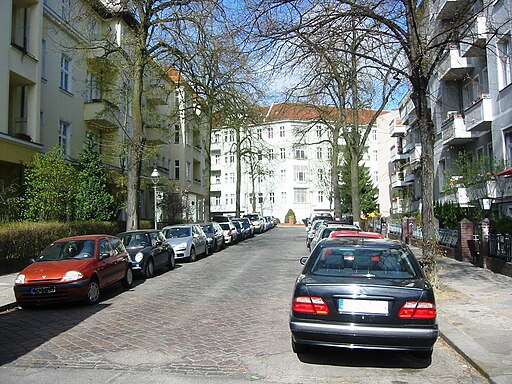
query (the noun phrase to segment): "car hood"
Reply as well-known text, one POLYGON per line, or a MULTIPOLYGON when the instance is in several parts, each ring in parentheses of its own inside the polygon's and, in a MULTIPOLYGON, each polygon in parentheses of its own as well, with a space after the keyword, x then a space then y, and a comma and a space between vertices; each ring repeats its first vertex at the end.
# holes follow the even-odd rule
POLYGON ((96 259, 91 258, 89 259, 74 259, 55 261, 47 261, 35 262, 28 266, 19 273, 24 273, 26 277, 25 281, 46 279, 47 280, 60 280, 67 271, 76 270, 82 272, 82 273, 96 263, 96 259))
POLYGON ((190 238, 167 238, 167 241, 170 245, 174 247, 175 246, 182 243, 186 243, 190 242, 190 238))
POLYGON ((127 247, 126 249, 128 253, 131 257, 136 255, 138 252, 142 252, 144 253, 149 252, 151 251, 151 247, 135 246, 137 247, 127 247))

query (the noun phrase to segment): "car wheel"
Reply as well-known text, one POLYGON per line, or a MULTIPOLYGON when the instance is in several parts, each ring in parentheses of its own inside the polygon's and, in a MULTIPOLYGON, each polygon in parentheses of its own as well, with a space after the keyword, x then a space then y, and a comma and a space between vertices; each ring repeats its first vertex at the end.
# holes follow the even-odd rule
POLYGON ((196 251, 195 253, 195 249, 196 248, 192 247, 190 253, 189 260, 190 262, 194 262, 197 260, 196 251))
POLYGON ((175 263, 174 253, 170 252, 169 254, 168 265, 167 265, 169 270, 173 270, 175 267, 176 261, 175 263))
POLYGON ((87 304, 93 305, 99 302, 100 294, 100 289, 98 281, 94 278, 92 278, 89 283, 87 290, 86 300, 87 304))
POLYGON ((292 349, 294 353, 299 354, 306 353, 308 350, 308 346, 304 344, 297 343, 292 339, 291 344, 292 342, 292 349))
POLYGON ((147 263, 145 271, 145 276, 146 278, 150 278, 154 277, 155 273, 155 269, 153 259, 150 258, 147 263))
POLYGON ((124 288, 128 289, 132 287, 133 281, 133 273, 131 268, 127 268, 126 274, 122 281, 121 281, 124 288))

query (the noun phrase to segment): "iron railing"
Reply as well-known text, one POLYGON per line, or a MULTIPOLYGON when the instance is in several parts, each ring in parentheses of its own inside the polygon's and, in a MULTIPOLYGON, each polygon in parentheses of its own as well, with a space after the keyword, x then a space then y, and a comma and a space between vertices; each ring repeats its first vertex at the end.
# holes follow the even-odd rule
POLYGON ((496 235, 491 234, 489 237, 489 256, 503 259, 508 262, 512 261, 512 235, 508 234, 494 234, 496 235))

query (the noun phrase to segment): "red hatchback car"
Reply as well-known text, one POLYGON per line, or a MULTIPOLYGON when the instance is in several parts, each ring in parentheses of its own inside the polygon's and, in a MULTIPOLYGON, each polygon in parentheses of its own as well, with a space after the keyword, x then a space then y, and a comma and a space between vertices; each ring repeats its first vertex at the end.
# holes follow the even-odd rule
POLYGON ((130 288, 133 282, 133 278, 130 258, 124 246, 119 238, 107 235, 88 235, 59 239, 51 244, 28 266, 19 273, 15 281, 14 291, 17 302, 22 307, 29 307, 40 304, 83 300, 90 304, 98 303, 100 296, 100 290, 111 284, 121 281, 125 288, 130 288))
POLYGON ((342 230, 338 231, 334 231, 330 233, 329 238, 351 237, 358 237, 367 238, 378 239, 382 239, 384 238, 381 234, 373 232, 355 231, 349 231, 342 230))

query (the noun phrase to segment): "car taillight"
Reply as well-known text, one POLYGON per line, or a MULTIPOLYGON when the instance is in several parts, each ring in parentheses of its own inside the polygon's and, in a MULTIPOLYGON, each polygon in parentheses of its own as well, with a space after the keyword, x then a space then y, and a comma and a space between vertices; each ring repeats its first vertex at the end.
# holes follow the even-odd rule
POLYGON ((434 302, 412 301, 407 301, 398 312, 398 318, 421 319, 431 319, 436 318, 436 308, 434 302))
POLYGON ((325 315, 329 314, 329 309, 323 298, 319 297, 299 296, 294 298, 292 308, 294 312, 304 313, 308 313, 320 315, 325 315))

